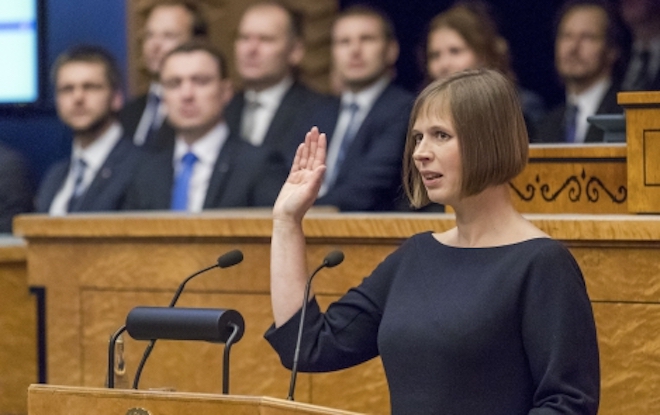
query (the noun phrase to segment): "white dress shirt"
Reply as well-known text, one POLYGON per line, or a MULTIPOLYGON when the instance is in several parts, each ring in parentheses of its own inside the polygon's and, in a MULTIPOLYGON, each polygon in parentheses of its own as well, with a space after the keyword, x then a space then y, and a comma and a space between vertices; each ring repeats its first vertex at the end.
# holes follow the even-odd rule
POLYGON ((79 142, 74 139, 70 165, 68 174, 62 186, 54 198, 49 210, 49 214, 56 216, 61 216, 67 214, 69 200, 73 194, 75 183, 75 170, 73 161, 79 158, 83 159, 87 166, 83 178, 82 184, 83 194, 87 189, 99 172, 103 175, 110 172, 100 171, 108 156, 112 150, 120 140, 123 132, 120 124, 116 121, 97 139, 85 148, 81 147, 79 142))
POLYGON ((249 142, 255 146, 261 146, 263 142, 276 112, 279 107, 282 100, 293 84, 293 79, 290 77, 285 77, 282 81, 271 87, 258 92, 254 90, 247 90, 244 92, 245 104, 242 117, 245 117, 248 110, 247 102, 258 102, 259 106, 255 111, 253 119, 253 124, 250 137, 243 137, 249 142))
POLYGON ((176 136, 173 163, 176 178, 179 172, 182 158, 189 151, 193 152, 197 158, 189 184, 188 203, 187 212, 202 212, 208 188, 215 166, 218 157, 229 135, 229 129, 223 120, 205 135, 196 141, 190 146, 180 137, 176 136))
POLYGON ((595 84, 589 89, 578 95, 572 94, 568 96, 568 104, 572 103, 578 107, 577 124, 576 126, 575 143, 584 143, 589 125, 586 117, 596 114, 597 111, 603 99, 611 85, 611 81, 608 77, 595 84))
POLYGON ((143 146, 153 124, 158 129, 166 117, 166 111, 162 99, 162 87, 159 83, 151 82, 147 96, 147 102, 134 135, 133 139, 135 146, 143 146), (149 101, 150 95, 156 95, 159 99, 159 103, 157 108, 152 108, 149 101))

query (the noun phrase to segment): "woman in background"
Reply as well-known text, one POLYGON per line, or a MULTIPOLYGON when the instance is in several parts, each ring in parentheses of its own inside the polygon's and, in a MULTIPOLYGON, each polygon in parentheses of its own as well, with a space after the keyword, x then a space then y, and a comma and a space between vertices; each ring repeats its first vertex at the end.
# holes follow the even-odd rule
MULTIPOLYGON (((459 71, 481 68, 497 69, 515 83, 516 77, 511 67, 508 43, 499 33, 496 25, 485 4, 475 1, 458 3, 449 9, 435 16, 430 23, 427 37, 426 56, 426 66, 427 74, 431 80, 442 79, 459 71)), ((545 113, 545 106, 541 97, 537 94, 518 85, 517 90, 528 129, 533 133, 534 127, 545 113)))

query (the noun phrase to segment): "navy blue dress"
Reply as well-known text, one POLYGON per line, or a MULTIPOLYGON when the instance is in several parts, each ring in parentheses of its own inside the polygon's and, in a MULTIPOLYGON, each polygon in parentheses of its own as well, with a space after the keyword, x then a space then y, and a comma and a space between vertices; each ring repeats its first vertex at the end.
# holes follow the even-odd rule
MULTIPOLYGON (((314 299, 310 304, 299 362, 301 372, 339 371, 381 355, 388 382, 393 414, 468 414, 472 415, 573 414, 597 414, 600 388, 599 358, 595 324, 581 271, 569 251, 560 243, 546 237, 498 247, 480 248, 458 248, 441 244, 428 232, 413 236, 378 266, 370 276, 322 313, 314 299)), ((287 368, 291 368, 299 314, 277 329, 272 326, 265 335, 287 368)))

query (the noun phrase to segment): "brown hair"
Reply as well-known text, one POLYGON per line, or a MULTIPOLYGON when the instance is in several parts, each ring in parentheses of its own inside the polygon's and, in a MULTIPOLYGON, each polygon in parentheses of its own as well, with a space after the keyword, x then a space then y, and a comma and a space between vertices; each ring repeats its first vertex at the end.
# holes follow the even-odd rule
POLYGON ((184 0, 161 0, 158 2, 153 4, 144 11, 144 15, 147 19, 154 10, 160 7, 170 7, 179 6, 185 9, 191 17, 192 23, 190 29, 190 34, 192 38, 206 38, 208 35, 208 24, 202 10, 196 2, 184 0))
POLYGON ((462 177, 461 190, 464 197, 478 194, 489 186, 503 184, 515 177, 523 170, 527 162, 528 152, 528 136, 516 90, 511 81, 497 71, 486 69, 460 72, 442 80, 435 81, 425 88, 416 99, 411 115, 404 152, 403 181, 404 188, 412 206, 421 207, 431 203, 413 159, 416 143, 411 131, 417 118, 426 114, 437 114, 447 110, 447 116, 451 117, 459 144, 462 163, 462 177))
POLYGON ((209 43, 201 40, 191 40, 193 41, 186 42, 178 46, 166 54, 163 58, 161 66, 164 67, 166 61, 173 55, 190 53, 198 51, 202 51, 211 55, 218 64, 219 75, 220 79, 224 79, 228 78, 227 64, 227 60, 224 54, 218 49, 209 43))
POLYGON ((435 16, 429 24, 428 37, 435 31, 442 28, 448 28, 457 32, 465 41, 483 63, 484 67, 498 70, 513 80, 515 79, 510 63, 510 57, 508 43, 499 33, 495 22, 484 4, 477 2, 466 2, 457 4, 445 11, 435 16))
POLYGON ((68 63, 76 62, 95 63, 103 65, 107 81, 113 91, 119 91, 122 87, 122 76, 118 65, 112 54, 100 46, 83 44, 72 47, 59 55, 56 59, 51 70, 51 79, 53 84, 57 84, 57 77, 61 68, 68 63))
POLYGON ((394 25, 386 13, 377 8, 370 6, 361 4, 357 4, 349 7, 341 11, 334 20, 333 27, 335 26, 337 22, 347 17, 360 16, 372 17, 380 21, 382 27, 383 35, 388 42, 392 41, 397 42, 394 25))

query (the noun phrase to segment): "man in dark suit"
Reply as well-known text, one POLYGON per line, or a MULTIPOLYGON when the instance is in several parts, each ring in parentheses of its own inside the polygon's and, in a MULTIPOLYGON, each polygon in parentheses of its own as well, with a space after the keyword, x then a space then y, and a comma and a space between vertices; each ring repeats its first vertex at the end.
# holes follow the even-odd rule
POLYGON ((329 139, 326 175, 316 205, 333 205, 343 211, 394 210, 400 197, 402 156, 406 137, 407 126, 413 99, 411 94, 391 83, 394 64, 398 58, 399 48, 392 26, 388 19, 378 11, 361 6, 355 6, 345 10, 337 17, 332 30, 332 48, 333 64, 340 83, 344 88, 341 98, 319 108, 312 118, 304 121, 307 129, 315 124, 329 139))
POLYGON ((28 176, 28 171, 23 158, 16 152, 0 144, 0 233, 11 233, 12 229, 12 220, 14 216, 18 214, 32 211, 33 207, 33 188, 28 176))
POLYGON ((566 87, 566 102, 551 110, 540 123, 532 142, 588 143, 603 141, 603 131, 588 124, 587 117, 596 114, 622 113, 623 109, 617 105, 616 97, 619 87, 617 80, 613 78, 613 68, 620 55, 620 31, 615 14, 607 2, 596 0, 579 0, 567 2, 560 11, 555 44, 555 67, 566 87))
POLYGON ((295 73, 304 55, 304 47, 302 39, 302 19, 299 14, 280 3, 269 1, 254 4, 245 11, 239 24, 235 44, 235 62, 237 71, 241 79, 244 89, 235 95, 225 111, 227 122, 232 133, 239 135, 246 141, 256 146, 263 146, 280 151, 290 151, 292 141, 297 142, 301 140, 291 132, 296 120, 309 117, 310 112, 324 96, 311 90, 296 79, 295 73))
POLYGON ((137 97, 126 104, 119 113, 120 120, 124 128, 125 134, 133 140, 134 144, 149 150, 169 145, 173 140, 174 131, 164 121, 166 117, 165 108, 162 104, 162 91, 159 81, 159 74, 162 59, 166 54, 177 46, 193 39, 205 39, 208 31, 207 24, 201 11, 195 3, 183 0, 165 0, 154 4, 146 10, 146 18, 142 46, 142 56, 144 68, 149 72, 151 79, 148 93, 137 97))
POLYGON ((206 43, 192 42, 178 46, 164 58, 161 73, 164 100, 168 108, 168 121, 176 131, 174 146, 145 154, 140 167, 130 187, 124 208, 130 210, 173 210, 195 212, 210 208, 231 207, 272 206, 287 173, 283 163, 271 152, 264 148, 257 148, 231 135, 223 116, 223 111, 231 96, 231 85, 227 75, 225 59, 220 52, 206 43))
POLYGON ((660 90, 660 2, 656 0, 626 0, 620 2, 621 16, 631 32, 633 39, 633 45, 631 57, 628 63, 621 89, 643 91, 660 90))
POLYGON ((71 158, 52 165, 39 186, 36 202, 36 211, 56 215, 62 215, 74 212, 105 211, 117 210, 123 202, 126 188, 138 162, 140 152, 130 141, 122 138, 122 128, 115 113, 121 108, 123 100, 119 70, 112 56, 101 48, 90 46, 79 46, 60 55, 56 61, 52 72, 55 86, 56 106, 59 117, 74 133, 71 158))

